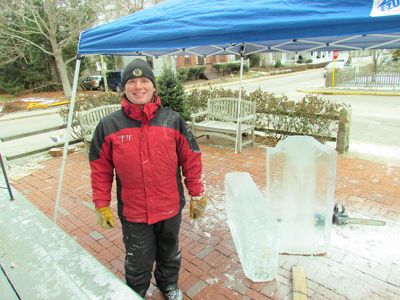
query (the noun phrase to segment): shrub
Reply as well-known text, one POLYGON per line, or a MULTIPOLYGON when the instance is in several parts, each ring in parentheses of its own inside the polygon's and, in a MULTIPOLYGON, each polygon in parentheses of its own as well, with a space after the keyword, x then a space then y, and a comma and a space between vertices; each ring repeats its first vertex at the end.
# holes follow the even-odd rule
POLYGON ((208 98, 209 99, 220 97, 238 97, 239 93, 239 90, 234 91, 220 87, 221 88, 216 88, 211 86, 210 88, 204 89, 192 89, 186 93, 186 107, 190 113, 196 113, 205 110, 207 107, 208 98))
POLYGON ((258 67, 260 66, 261 58, 260 54, 256 53, 254 53, 249 55, 248 56, 248 57, 250 61, 250 66, 253 67, 258 67))
POLYGON ((194 66, 196 67, 185 68, 181 68, 177 69, 177 75, 180 81, 191 80, 196 80, 201 79, 205 77, 204 72, 205 74, 206 67, 204 66, 194 66))
MULTIPOLYGON (((214 64, 213 67, 216 71, 218 73, 222 73, 222 75, 226 75, 240 72, 240 62, 227 62, 229 63, 214 64)), ((245 73, 249 71, 249 69, 248 65, 243 64, 243 72, 245 73)))
POLYGON ((300 55, 299 54, 298 59, 296 62, 300 64, 304 62, 304 60, 302 56, 300 55))
POLYGON ((178 79, 181 81, 183 81, 187 80, 188 74, 189 69, 185 68, 180 68, 176 70, 178 79))
POLYGON ((274 64, 274 68, 278 68, 283 66, 280 60, 279 60, 274 64))
POLYGON ((157 80, 157 92, 160 98, 163 106, 172 109, 177 112, 186 120, 188 120, 190 116, 185 106, 185 94, 184 89, 177 75, 168 67, 164 66, 160 75, 157 80))
POLYGON ((397 49, 393 51, 392 54, 392 61, 400 61, 400 49, 397 49))
POLYGON ((347 109, 346 105, 325 100, 317 96, 307 95, 299 102, 291 101, 285 96, 277 96, 271 93, 264 92, 259 89, 248 95, 251 100, 256 101, 257 113, 256 128, 267 133, 275 138, 279 140, 286 138, 289 135, 294 133, 302 135, 310 135, 316 137, 319 141, 324 142, 337 131, 337 124, 331 120, 338 119, 341 109, 347 109))
POLYGON ((202 66, 198 66, 200 67, 193 67, 189 68, 187 76, 187 80, 196 80, 202 78, 200 77, 204 77, 204 73, 206 69, 206 67, 202 66))

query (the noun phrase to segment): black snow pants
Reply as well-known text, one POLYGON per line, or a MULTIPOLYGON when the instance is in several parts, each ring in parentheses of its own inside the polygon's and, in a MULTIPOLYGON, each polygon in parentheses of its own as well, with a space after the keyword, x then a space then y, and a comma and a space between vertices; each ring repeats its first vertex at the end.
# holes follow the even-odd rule
POLYGON ((145 223, 122 222, 123 238, 126 250, 125 265, 125 276, 128 286, 140 295, 144 297, 150 284, 154 261, 156 262, 156 266, 154 274, 157 285, 162 292, 171 288, 178 287, 178 281, 181 262, 181 254, 179 246, 179 231, 182 217, 180 212, 177 216, 150 225, 145 223))

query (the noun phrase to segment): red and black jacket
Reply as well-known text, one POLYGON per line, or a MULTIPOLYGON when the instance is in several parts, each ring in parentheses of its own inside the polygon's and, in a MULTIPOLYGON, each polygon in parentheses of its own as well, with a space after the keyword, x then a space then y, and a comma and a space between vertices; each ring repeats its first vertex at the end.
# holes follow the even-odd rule
POLYGON ((185 201, 181 177, 181 170, 185 178, 185 184, 191 196, 198 196, 204 194, 204 187, 202 179, 202 171, 201 154, 195 139, 192 134, 188 131, 185 123, 178 113, 160 106, 160 100, 157 96, 152 101, 144 105, 133 104, 122 98, 122 109, 103 118, 97 126, 91 143, 89 157, 91 172, 92 195, 96 208, 108 206, 111 200, 111 192, 114 175, 114 169, 117 185, 118 212, 120 219, 126 221, 152 224, 173 217, 183 208, 185 201))

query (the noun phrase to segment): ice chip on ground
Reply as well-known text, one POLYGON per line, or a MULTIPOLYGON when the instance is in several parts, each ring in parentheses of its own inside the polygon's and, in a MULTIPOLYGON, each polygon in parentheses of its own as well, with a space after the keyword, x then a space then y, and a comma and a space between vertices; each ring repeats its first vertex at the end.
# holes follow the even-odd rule
POLYGON ((270 281, 276 277, 278 268, 277 226, 276 218, 272 214, 271 209, 249 174, 246 172, 235 172, 226 174, 225 179, 225 204, 228 218, 228 222, 236 249, 238 253, 245 276, 255 282, 270 281))
POLYGON ((336 173, 336 151, 329 147, 308 136, 291 136, 277 143, 275 148, 267 148, 266 197, 270 202, 279 221, 278 231, 279 247, 279 253, 300 254, 323 254, 327 252, 330 242, 330 235, 334 202, 335 179, 336 173))
POLYGON ((50 138, 53 142, 58 143, 64 142, 65 140, 65 136, 64 138, 65 133, 64 131, 60 131, 54 136, 50 136, 50 138))

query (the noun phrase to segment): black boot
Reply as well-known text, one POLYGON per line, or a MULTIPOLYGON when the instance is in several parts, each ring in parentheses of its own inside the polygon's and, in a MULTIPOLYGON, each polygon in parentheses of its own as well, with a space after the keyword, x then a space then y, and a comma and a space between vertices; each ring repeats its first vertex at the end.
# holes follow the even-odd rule
POLYGON ((165 290, 161 290, 166 300, 183 300, 183 295, 180 289, 176 287, 172 287, 170 288, 166 288, 165 290))

